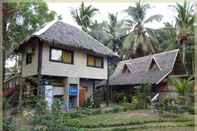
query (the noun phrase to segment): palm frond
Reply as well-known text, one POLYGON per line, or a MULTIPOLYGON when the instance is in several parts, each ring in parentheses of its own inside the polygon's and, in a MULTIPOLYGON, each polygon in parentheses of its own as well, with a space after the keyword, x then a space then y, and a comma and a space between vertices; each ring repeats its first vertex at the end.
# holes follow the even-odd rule
POLYGON ((154 21, 159 21, 157 22, 161 21, 163 16, 158 14, 157 15, 153 15, 148 18, 144 21, 144 23, 148 23, 154 21))

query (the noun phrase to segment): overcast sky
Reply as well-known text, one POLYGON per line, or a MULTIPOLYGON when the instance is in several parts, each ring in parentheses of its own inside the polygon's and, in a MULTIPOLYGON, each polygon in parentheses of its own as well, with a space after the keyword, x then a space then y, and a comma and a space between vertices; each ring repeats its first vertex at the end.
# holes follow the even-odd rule
MULTIPOLYGON (((114 13, 118 12, 119 13, 118 18, 121 19, 125 19, 128 17, 125 11, 123 11, 129 7, 127 6, 134 5, 133 3, 125 3, 127 2, 121 3, 99 3, 93 2, 91 3, 85 3, 85 5, 89 5, 90 4, 94 7, 98 9, 99 9, 99 13, 95 15, 94 19, 99 20, 97 21, 107 20, 108 18, 108 13, 114 13)), ((159 28, 163 26, 163 22, 174 22, 174 18, 176 15, 176 10, 171 6, 176 4, 174 3, 150 3, 151 8, 147 10, 147 16, 153 15, 155 14, 159 14, 163 15, 163 18, 161 22, 153 22, 147 25, 148 27, 155 28, 159 28)), ((63 3, 47 3, 49 7, 49 9, 55 11, 57 14, 62 16, 64 22, 77 26, 76 22, 73 19, 70 13, 71 10, 79 7, 81 3, 65 3, 61 2, 63 3)))

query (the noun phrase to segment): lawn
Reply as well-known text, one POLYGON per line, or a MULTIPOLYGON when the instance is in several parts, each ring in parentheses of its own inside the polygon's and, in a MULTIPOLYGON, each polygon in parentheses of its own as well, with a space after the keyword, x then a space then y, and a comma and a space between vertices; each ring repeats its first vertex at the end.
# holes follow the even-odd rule
POLYGON ((156 129, 161 128, 161 130, 168 130, 165 128, 172 128, 176 127, 178 131, 180 126, 184 128, 192 129, 192 127, 194 124, 192 115, 185 114, 181 114, 181 115, 171 117, 169 116, 161 116, 150 111, 146 111, 143 110, 139 111, 125 112, 113 113, 109 113, 94 115, 84 115, 79 117, 67 119, 64 119, 64 124, 65 122, 67 126, 84 128, 90 130, 119 130, 135 129, 138 128, 141 130, 145 130, 145 128, 152 128, 156 129))

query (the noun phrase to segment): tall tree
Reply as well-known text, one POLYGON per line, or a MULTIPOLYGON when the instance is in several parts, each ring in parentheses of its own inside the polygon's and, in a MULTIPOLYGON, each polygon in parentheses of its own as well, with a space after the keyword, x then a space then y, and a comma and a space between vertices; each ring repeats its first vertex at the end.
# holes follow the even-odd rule
POLYGON ((106 41, 103 43, 115 52, 120 55, 121 53, 123 39, 126 35, 126 29, 124 27, 124 21, 118 21, 118 13, 114 14, 112 14, 110 13, 108 17, 109 17, 109 21, 106 27, 105 28, 105 32, 106 32, 108 37, 106 41))
POLYGON ((92 24, 92 18, 98 10, 98 9, 95 8, 90 5, 89 6, 85 6, 83 1, 78 9, 76 9, 72 10, 71 13, 72 16, 77 23, 77 24, 81 26, 82 29, 86 32, 88 32, 89 31, 92 24))
POLYGON ((186 59, 185 61, 186 55, 185 57, 186 53, 186 43, 187 45, 190 40, 191 42, 191 38, 195 38, 190 36, 194 36, 194 22, 195 16, 194 18, 193 4, 189 3, 186 1, 184 1, 183 5, 178 3, 176 5, 176 7, 175 7, 178 14, 176 17, 176 24, 178 40, 180 45, 182 45, 183 62, 186 64, 186 59))
POLYGON ((5 3, 3 5, 3 22, 4 42, 4 46, 5 46, 7 50, 12 51, 13 48, 17 47, 22 40, 44 24, 45 23, 50 21, 54 19, 56 15, 57 14, 53 11, 49 11, 47 4, 42 0, 33 1, 35 0, 30 0, 27 2, 22 1, 24 0, 18 0, 20 1, 5 3))
POLYGON ((130 18, 126 20, 130 28, 130 32, 128 36, 125 38, 124 43, 124 48, 129 49, 131 49, 132 53, 131 55, 136 55, 138 51, 140 54, 138 52, 139 56, 148 54, 153 53, 156 51, 156 47, 149 36, 149 31, 152 29, 145 27, 145 24, 149 23, 153 21, 160 21, 162 18, 162 16, 158 14, 150 16, 151 17, 146 18, 147 14, 147 9, 151 8, 150 7, 148 4, 144 4, 142 0, 140 0, 134 4, 136 5, 134 6, 129 6, 129 7, 126 11, 128 14, 130 18))
MULTIPOLYGON (((18 47, 21 42, 29 35, 42 26, 43 24, 52 20, 57 16, 55 12, 53 11, 49 11, 48 7, 45 1, 43 0, 36 0, 38 1, 31 0, 24 2, 24 0, 19 0, 15 2, 4 2, 3 5, 3 37, 4 57, 4 62, 3 67, 4 65, 4 72, 5 70, 5 61, 7 57, 11 55, 11 54, 15 56, 16 54, 12 51, 17 47, 18 47)), ((18 61, 15 63, 21 64, 21 58, 19 54, 18 61)), ((20 106, 21 104, 21 99, 20 97, 19 104, 20 106)), ((21 85, 20 88, 20 93, 21 93, 22 87, 21 85)))
POLYGON ((173 24, 166 22, 168 23, 164 23, 164 27, 163 27, 159 29, 157 29, 152 32, 150 32, 152 37, 153 36, 155 37, 151 39, 155 39, 155 41, 158 41, 156 42, 161 44, 158 44, 159 48, 159 50, 160 52, 170 50, 179 48, 179 44, 177 42, 177 38, 176 29, 173 24))

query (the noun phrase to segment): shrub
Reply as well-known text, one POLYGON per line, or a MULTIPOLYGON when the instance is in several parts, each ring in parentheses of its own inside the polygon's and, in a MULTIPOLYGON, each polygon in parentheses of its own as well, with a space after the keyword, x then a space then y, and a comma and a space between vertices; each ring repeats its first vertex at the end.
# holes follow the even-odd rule
POLYGON ((38 115, 42 115, 47 113, 47 104, 45 100, 43 99, 39 99, 35 106, 36 113, 38 113, 38 115))
POLYGON ((120 107, 116 106, 117 107, 113 107, 112 112, 115 113, 120 112, 121 111, 120 107))
POLYGON ((11 118, 4 118, 3 121, 3 130, 6 131, 16 131, 16 124, 14 123, 16 123, 14 119, 10 117, 11 118))
POLYGON ((195 112, 194 107, 188 107, 188 112, 193 115, 195 114, 195 112))
POLYGON ((91 96, 88 98, 87 99, 84 105, 82 106, 88 108, 92 108, 96 106, 94 102, 94 100, 93 96, 91 96))
POLYGON ((55 99, 53 102, 52 107, 52 111, 55 112, 60 112, 62 107, 62 103, 59 99, 55 99))
POLYGON ((69 113, 71 118, 76 118, 81 117, 81 113, 77 111, 78 112, 73 112, 69 113))
POLYGON ((123 108, 123 111, 131 111, 135 109, 136 109, 136 105, 135 105, 132 103, 124 103, 122 104, 123 108))

